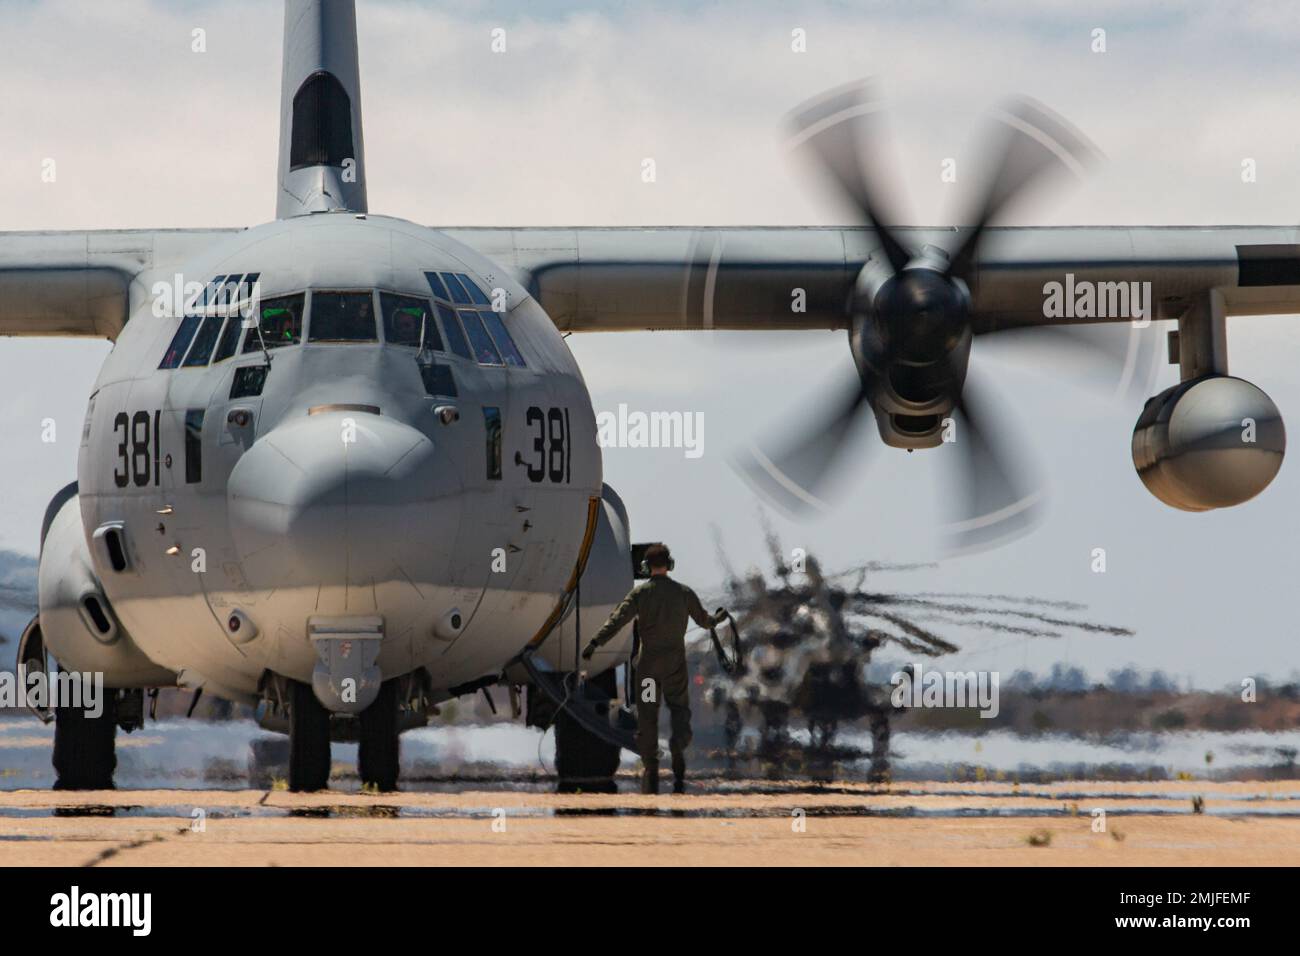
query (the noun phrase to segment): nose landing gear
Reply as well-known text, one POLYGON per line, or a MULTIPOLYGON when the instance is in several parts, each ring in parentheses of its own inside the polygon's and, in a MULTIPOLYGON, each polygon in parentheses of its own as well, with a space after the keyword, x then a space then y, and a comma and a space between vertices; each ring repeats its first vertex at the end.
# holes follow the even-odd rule
POLYGON ((288 787, 293 792, 319 791, 328 788, 331 765, 331 738, 358 741, 358 772, 364 789, 385 792, 397 789, 399 770, 399 733, 404 729, 400 704, 402 697, 401 678, 383 681, 375 700, 356 717, 343 716, 332 718, 330 711, 320 702, 311 684, 276 677, 274 696, 279 702, 273 719, 259 718, 266 729, 288 732, 288 787), (287 709, 287 722, 282 718, 287 709))

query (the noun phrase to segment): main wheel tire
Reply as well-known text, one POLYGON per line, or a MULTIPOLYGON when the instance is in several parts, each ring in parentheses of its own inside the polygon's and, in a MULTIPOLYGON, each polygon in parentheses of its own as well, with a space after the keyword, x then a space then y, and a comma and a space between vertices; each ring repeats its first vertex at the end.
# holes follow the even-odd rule
MULTIPOLYGON (((621 752, 618 746, 607 742, 589 732, 569 714, 567 708, 561 708, 554 719, 556 753, 557 791, 563 793, 585 792, 592 793, 617 793, 615 775, 619 767, 621 752)), ((587 681, 588 687, 598 689, 612 700, 617 695, 617 683, 615 671, 611 669, 587 681)))
POLYGON ((117 715, 117 691, 105 688, 103 692, 103 707, 99 716, 90 716, 80 707, 55 707, 55 731, 52 763, 56 772, 55 790, 97 790, 114 788, 113 778, 116 766, 115 743, 117 715))
POLYGON ((399 772, 400 740, 399 735, 397 680, 382 682, 377 698, 360 715, 358 758, 358 771, 363 787, 372 787, 382 792, 396 791, 399 772))
POLYGON ((310 686, 300 682, 291 682, 289 699, 290 725, 289 789, 296 792, 326 790, 330 771, 330 713, 318 700, 310 686))

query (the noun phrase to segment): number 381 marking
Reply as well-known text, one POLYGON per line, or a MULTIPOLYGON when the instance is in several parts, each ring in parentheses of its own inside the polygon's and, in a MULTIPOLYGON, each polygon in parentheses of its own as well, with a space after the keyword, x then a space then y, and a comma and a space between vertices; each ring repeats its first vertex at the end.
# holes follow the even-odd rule
POLYGON ((114 473, 114 480, 117 487, 124 488, 133 482, 137 487, 144 487, 150 484, 160 485, 160 410, 151 414, 146 411, 139 411, 131 415, 123 411, 114 418, 114 435, 118 439, 117 464, 114 473))
POLYGON ((548 479, 554 483, 569 483, 571 470, 571 447, 568 409, 550 408, 544 412, 540 407, 530 406, 526 413, 526 421, 530 430, 535 430, 532 446, 536 459, 525 463, 529 480, 536 483, 548 479))

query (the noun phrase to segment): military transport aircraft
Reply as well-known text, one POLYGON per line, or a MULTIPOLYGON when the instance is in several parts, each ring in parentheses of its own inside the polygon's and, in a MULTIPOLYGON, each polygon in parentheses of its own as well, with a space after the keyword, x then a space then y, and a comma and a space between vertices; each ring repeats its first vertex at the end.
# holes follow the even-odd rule
MULTIPOLYGON (((1133 434, 1134 465, 1154 496, 1193 511, 1236 505, 1263 490, 1281 465, 1285 434, 1276 407, 1260 389, 1228 374, 1224 316, 1300 309, 1300 244, 1294 227, 998 228, 990 224, 1049 172, 1085 167, 1094 152, 1083 136, 1037 103, 1016 100, 995 116, 997 166, 963 228, 893 227, 877 162, 880 102, 866 83, 839 88, 795 111, 795 137, 840 184, 856 221, 850 228, 436 229, 369 212, 354 4, 348 0, 290 0, 286 2, 276 220, 250 228, 0 234, 0 335, 100 337, 115 342, 88 400, 76 479, 52 499, 42 525, 38 613, 21 640, 20 659, 37 668, 48 653, 66 673, 100 673, 115 695, 102 716, 56 707, 54 761, 61 788, 111 786, 115 729, 140 726, 150 689, 178 685, 257 705, 263 724, 290 732, 290 787, 325 787, 331 737, 355 736, 363 782, 390 789, 398 777, 398 735, 444 700, 498 683, 525 684, 540 662, 555 672, 575 672, 582 625, 592 629, 632 583, 627 510, 603 480, 593 405, 564 333, 647 329, 846 330, 858 374, 841 408, 799 426, 800 439, 781 452, 754 445, 746 473, 794 507, 823 504, 819 483, 861 410, 871 411, 884 444, 910 450, 951 445, 971 462, 959 536, 992 544, 1026 521, 1037 501, 995 451, 998 442, 966 380, 972 339, 1048 325, 1176 319, 1169 347, 1183 382, 1149 400, 1133 434)), ((590 685, 612 687, 612 668, 629 658, 630 632, 597 653, 590 685)), ((608 755, 572 733, 559 740, 560 761, 609 765, 608 755)))

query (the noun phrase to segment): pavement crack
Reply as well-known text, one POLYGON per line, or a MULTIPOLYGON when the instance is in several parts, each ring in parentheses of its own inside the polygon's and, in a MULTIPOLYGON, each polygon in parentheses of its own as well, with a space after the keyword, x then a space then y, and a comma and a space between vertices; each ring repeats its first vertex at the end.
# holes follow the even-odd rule
MULTIPOLYGON (((140 838, 122 843, 104 850, 83 865, 84 868, 93 868, 127 851, 162 842, 167 839, 167 835, 163 833, 156 833, 146 838, 140 838)), ((181 827, 176 831, 176 835, 183 835, 189 831, 189 827, 181 827)))

